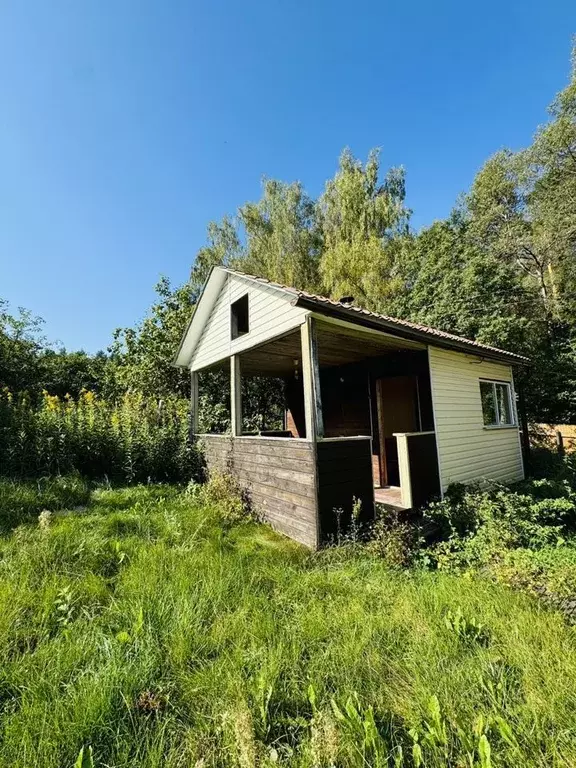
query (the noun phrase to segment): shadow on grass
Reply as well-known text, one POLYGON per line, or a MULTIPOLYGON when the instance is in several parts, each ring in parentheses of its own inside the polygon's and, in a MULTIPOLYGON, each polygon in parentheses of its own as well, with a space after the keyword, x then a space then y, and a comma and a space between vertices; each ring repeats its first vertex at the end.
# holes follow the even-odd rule
POLYGON ((45 510, 53 512, 65 509, 71 509, 88 504, 90 499, 90 486, 88 482, 78 476, 65 476, 52 478, 20 479, 0 478, 0 533, 8 533, 19 525, 36 521, 40 513, 45 510))

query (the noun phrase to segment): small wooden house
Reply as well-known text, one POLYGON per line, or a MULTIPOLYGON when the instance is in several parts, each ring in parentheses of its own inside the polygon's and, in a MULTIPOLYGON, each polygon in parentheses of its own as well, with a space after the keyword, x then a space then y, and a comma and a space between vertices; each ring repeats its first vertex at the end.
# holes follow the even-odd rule
POLYGON ((230 472, 247 491, 255 508, 278 530, 314 548, 336 531, 340 515, 349 516, 356 500, 363 518, 373 517, 375 501, 400 509, 414 508, 443 493, 451 483, 490 479, 507 482, 523 479, 524 471, 512 367, 528 364, 524 357, 421 325, 380 315, 355 306, 352 298, 335 301, 221 267, 213 268, 174 361, 191 371, 191 407, 193 431, 197 434, 198 371, 226 367, 230 369, 231 433, 197 435, 203 446, 208 469, 230 472), (241 383, 242 376, 281 377, 285 382, 286 411, 283 431, 243 434, 241 383))

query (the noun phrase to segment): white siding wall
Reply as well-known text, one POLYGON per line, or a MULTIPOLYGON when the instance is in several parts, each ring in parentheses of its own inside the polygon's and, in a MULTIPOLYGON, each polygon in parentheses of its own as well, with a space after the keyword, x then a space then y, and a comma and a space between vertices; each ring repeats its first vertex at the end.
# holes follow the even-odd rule
POLYGON ((191 370, 198 370, 238 352, 285 333, 299 326, 304 320, 309 311, 291 305, 291 296, 264 284, 259 284, 236 275, 229 274, 207 322, 191 362, 191 370), (230 304, 247 293, 249 297, 249 333, 234 340, 231 339, 230 315, 230 304))
POLYGON ((512 372, 509 365, 492 362, 480 362, 480 358, 471 355, 429 347, 430 370, 442 490, 452 483, 488 479, 504 482, 510 482, 522 479, 524 475, 518 428, 484 428, 479 382, 480 378, 508 381, 512 381, 512 372))

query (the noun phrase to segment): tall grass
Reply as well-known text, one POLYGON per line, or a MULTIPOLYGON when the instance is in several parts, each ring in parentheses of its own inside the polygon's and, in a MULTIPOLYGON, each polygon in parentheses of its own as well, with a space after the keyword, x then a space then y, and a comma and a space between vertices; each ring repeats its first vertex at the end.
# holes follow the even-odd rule
POLYGON ((77 401, 70 398, 60 399, 45 393, 39 405, 32 404, 26 395, 14 396, 5 389, 0 392, 0 475, 15 477, 31 477, 79 472, 83 477, 99 479, 106 477, 119 483, 145 482, 150 478, 157 481, 188 480, 196 469, 196 457, 188 443, 188 406, 185 400, 173 398, 160 401, 133 393, 126 394, 120 401, 113 403, 100 399, 90 392, 83 392, 77 401))
POLYGON ((204 493, 184 495, 171 488, 150 486, 96 493, 86 513, 42 518, 42 524, 21 528, 0 543, 0 765, 18 768, 72 766, 83 747, 96 766, 137 767, 322 766, 545 766, 576 765, 574 714, 576 683, 576 643, 558 615, 543 610, 531 598, 485 580, 424 571, 390 571, 380 559, 357 547, 312 554, 256 524, 229 525, 204 493))

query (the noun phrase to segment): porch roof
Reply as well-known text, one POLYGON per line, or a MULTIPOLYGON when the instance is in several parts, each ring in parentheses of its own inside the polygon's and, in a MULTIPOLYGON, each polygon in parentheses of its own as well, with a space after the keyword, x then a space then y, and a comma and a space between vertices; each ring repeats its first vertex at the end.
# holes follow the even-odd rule
MULTIPOLYGON (((375 333, 369 329, 355 327, 348 323, 342 325, 318 318, 315 327, 317 363, 321 369, 362 362, 393 353, 424 351, 427 347, 419 342, 399 338, 387 333, 375 333)), ((247 375, 276 376, 290 376, 294 374, 295 366, 302 367, 301 333, 299 328, 281 337, 272 339, 261 345, 250 348, 240 353, 242 372, 247 375)), ((228 368, 228 359, 216 363, 212 368, 228 368)))

